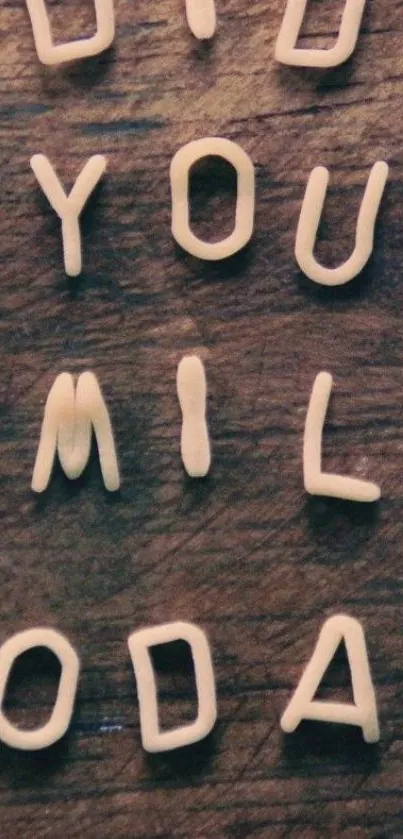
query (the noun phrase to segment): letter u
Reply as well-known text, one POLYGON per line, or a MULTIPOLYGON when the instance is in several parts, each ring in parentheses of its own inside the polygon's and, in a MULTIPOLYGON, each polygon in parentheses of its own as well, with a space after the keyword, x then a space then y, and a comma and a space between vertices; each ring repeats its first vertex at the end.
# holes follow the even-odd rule
POLYGON ((388 164, 383 161, 377 161, 372 168, 368 180, 358 216, 356 228, 355 247, 349 258, 336 268, 326 268, 317 261, 313 253, 319 224, 326 195, 330 172, 325 167, 319 166, 312 170, 308 181, 298 224, 295 246, 295 256, 300 268, 311 280, 322 285, 331 286, 343 285, 358 275, 366 264, 372 252, 375 222, 388 176, 388 164))

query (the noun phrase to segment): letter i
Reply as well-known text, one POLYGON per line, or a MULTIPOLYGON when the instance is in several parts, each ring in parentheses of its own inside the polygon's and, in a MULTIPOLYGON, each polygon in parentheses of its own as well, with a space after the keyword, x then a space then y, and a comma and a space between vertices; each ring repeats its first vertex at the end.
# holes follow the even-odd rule
POLYGON ((211 460, 210 444, 206 419, 206 381, 203 363, 197 356, 185 356, 178 365, 177 376, 177 391, 182 413, 181 455, 186 472, 192 477, 204 477, 209 471, 211 460))

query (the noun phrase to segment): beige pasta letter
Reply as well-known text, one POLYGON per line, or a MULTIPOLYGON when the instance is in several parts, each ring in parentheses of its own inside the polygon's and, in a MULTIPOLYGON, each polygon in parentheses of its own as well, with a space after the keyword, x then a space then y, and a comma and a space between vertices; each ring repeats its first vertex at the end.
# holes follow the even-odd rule
POLYGON ((306 719, 361 726, 364 740, 369 743, 377 742, 379 738, 379 728, 376 701, 368 660, 364 633, 358 621, 346 615, 341 614, 329 618, 322 627, 316 647, 294 694, 281 719, 281 727, 286 733, 294 732, 302 719, 306 719), (313 700, 326 670, 343 638, 346 646, 352 681, 354 704, 313 700))
POLYGON ((44 627, 36 627, 18 633, 9 638, 0 648, 0 739, 10 747, 23 750, 33 751, 48 747, 58 741, 66 732, 71 720, 76 693, 79 670, 79 658, 68 640, 60 633, 52 629, 44 627), (5 715, 3 706, 7 685, 14 662, 22 653, 37 647, 45 647, 52 651, 58 658, 62 667, 56 701, 49 720, 42 726, 33 730, 23 730, 14 725, 5 715))
POLYGON ((186 6, 186 14, 189 27, 195 37, 200 40, 210 39, 214 35, 216 27, 216 17, 215 4, 214 0, 185 0, 186 6))
POLYGON ((319 166, 312 170, 307 185, 300 213, 295 244, 295 256, 300 268, 310 279, 319 284, 327 286, 341 286, 355 278, 365 266, 373 250, 374 231, 376 219, 388 176, 388 164, 384 161, 377 161, 371 170, 357 219, 354 249, 348 259, 335 268, 328 268, 320 264, 314 256, 315 242, 329 180, 329 172, 325 167, 319 166))
POLYGON ((244 150, 236 143, 227 139, 218 137, 206 137, 188 143, 178 150, 171 161, 170 172, 172 203, 172 234, 181 247, 195 257, 207 260, 220 260, 231 256, 243 248, 251 238, 254 224, 255 190, 254 164, 244 150), (191 231, 189 218, 190 214, 188 190, 189 186, 189 174, 192 166, 199 160, 209 156, 218 156, 224 158, 237 170, 237 196, 234 228, 231 234, 218 242, 210 243, 200 239, 191 231))
POLYGON ((210 444, 206 419, 206 378, 203 363, 197 356, 185 356, 178 365, 177 376, 177 391, 182 413, 181 452, 183 464, 190 477, 204 477, 209 471, 211 460, 210 444))
POLYGON ((346 0, 338 37, 335 45, 329 49, 301 49, 296 46, 305 11, 307 0, 288 0, 285 12, 275 48, 275 59, 284 64, 299 66, 325 68, 334 67, 346 61, 353 53, 357 40, 362 17, 365 5, 365 0, 346 0))
POLYGON ((76 392, 72 375, 67 373, 60 374, 56 379, 49 393, 46 404, 40 439, 32 480, 32 490, 40 494, 48 487, 55 456, 57 450, 61 465, 67 477, 73 480, 81 475, 89 459, 93 427, 96 436, 101 470, 106 490, 117 491, 120 485, 119 473, 114 441, 109 415, 96 376, 90 372, 85 372, 78 377, 76 392))
POLYGON ((322 471, 322 435, 327 409, 332 387, 332 376, 324 371, 317 375, 312 390, 306 418, 303 448, 303 463, 304 485, 307 492, 314 495, 320 495, 361 502, 373 502, 379 499, 381 494, 379 486, 374 483, 350 477, 322 471))
POLYGON ((31 167, 50 204, 61 220, 65 270, 67 275, 75 277, 80 274, 82 267, 81 236, 79 218, 86 202, 98 183, 106 168, 106 158, 101 155, 94 155, 89 159, 80 173, 69 195, 67 196, 48 158, 40 153, 31 157, 31 167))
MULTIPOLYGON (((108 48, 114 39, 115 29, 114 9, 113 0, 94 0, 96 17, 97 32, 93 37, 80 39, 63 44, 55 45, 53 43, 49 19, 47 13, 45 0, 26 0, 28 12, 30 16, 34 39, 38 57, 43 64, 50 65, 71 61, 96 55, 108 48)), ((66 11, 68 13, 68 3, 66 11)))
POLYGON ((131 634, 128 640, 129 649, 135 673, 140 710, 141 737, 144 749, 149 752, 161 752, 166 751, 195 743, 207 736, 214 726, 217 717, 215 680, 210 649, 206 635, 199 627, 191 623, 179 621, 139 630, 131 634), (155 674, 149 650, 152 646, 165 644, 182 639, 189 644, 193 658, 198 700, 198 711, 195 721, 165 732, 160 730, 158 714, 158 704, 155 674))

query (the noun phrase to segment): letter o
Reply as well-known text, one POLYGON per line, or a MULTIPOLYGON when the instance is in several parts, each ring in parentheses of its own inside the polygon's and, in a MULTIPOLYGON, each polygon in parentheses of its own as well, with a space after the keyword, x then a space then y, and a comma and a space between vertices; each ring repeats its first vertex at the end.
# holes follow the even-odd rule
POLYGON ((79 660, 75 651, 67 639, 61 634, 53 629, 38 627, 15 634, 0 647, 0 739, 9 746, 17 749, 33 751, 48 747, 58 741, 65 733, 70 723, 75 699, 79 670, 79 660), (5 716, 3 710, 3 703, 11 670, 15 659, 24 652, 40 646, 46 647, 52 651, 60 661, 62 668, 56 701, 50 718, 46 724, 34 730, 22 730, 13 725, 5 716))
POLYGON ((179 245, 193 256, 210 261, 223 259, 233 255, 246 245, 252 236, 254 220, 255 188, 254 166, 246 152, 237 144, 227 139, 218 137, 206 137, 189 143, 180 148, 171 161, 170 172, 172 203, 172 234, 179 245), (226 238, 214 243, 204 242, 192 233, 189 223, 189 203, 188 196, 189 174, 191 167, 200 159, 209 156, 218 156, 224 158, 237 170, 237 196, 234 231, 226 238))

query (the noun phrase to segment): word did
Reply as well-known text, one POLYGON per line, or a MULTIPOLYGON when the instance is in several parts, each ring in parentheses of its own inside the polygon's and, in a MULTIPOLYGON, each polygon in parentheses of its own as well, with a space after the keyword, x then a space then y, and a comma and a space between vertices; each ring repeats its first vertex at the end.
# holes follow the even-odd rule
MULTIPOLYGON (((331 49, 302 49, 296 47, 305 13, 307 0, 288 0, 275 48, 275 59, 281 63, 290 65, 323 68, 335 67, 346 61, 352 54, 356 45, 366 0, 346 0, 336 44, 331 49)), ((84 38, 61 45, 54 46, 46 7, 45 0, 26 0, 31 22, 38 59, 47 66, 93 56, 102 52, 111 46, 115 35, 115 20, 113 0, 94 0, 97 31, 92 38, 84 38)), ((214 0, 185 0, 186 17, 190 29, 196 38, 202 40, 212 38, 216 30, 216 13, 214 0)))

